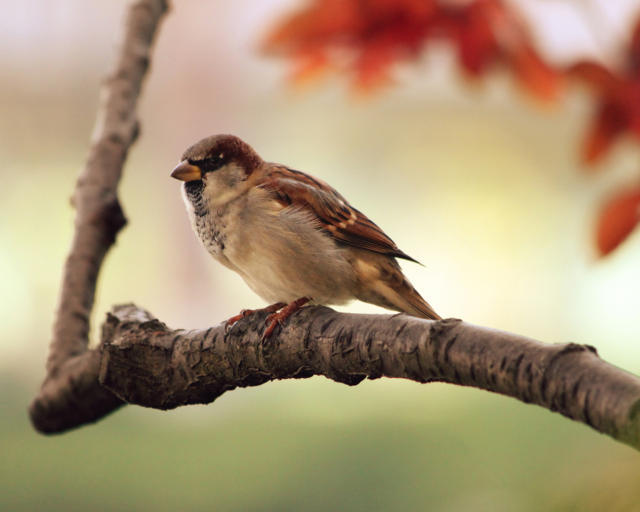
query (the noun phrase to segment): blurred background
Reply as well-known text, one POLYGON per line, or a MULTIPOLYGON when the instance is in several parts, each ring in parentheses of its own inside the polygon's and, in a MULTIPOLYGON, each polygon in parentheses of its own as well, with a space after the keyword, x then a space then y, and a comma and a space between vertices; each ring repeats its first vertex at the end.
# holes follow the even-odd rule
MULTIPOLYGON (((505 74, 495 73, 473 86, 462 80, 446 46, 426 52, 417 63, 398 67, 396 86, 365 97, 352 94, 344 77, 336 75, 303 89, 287 84, 287 62, 260 54, 259 43, 278 20, 301 0, 238 0, 222 2, 177 2, 161 27, 139 110, 143 130, 127 161, 119 194, 129 221, 102 268, 93 317, 93 343, 97 343, 101 321, 112 304, 133 301, 173 327, 202 328, 262 303, 237 276, 213 261, 199 245, 187 221, 178 184, 168 176, 184 149, 199 138, 216 133, 234 133, 248 142, 264 157, 313 174, 329 182, 384 229, 402 249, 426 265, 402 264, 409 278, 440 314, 553 342, 593 344, 604 360, 640 375, 640 232, 636 232, 608 258, 595 258, 593 228, 598 207, 610 191, 638 179, 638 147, 627 141, 616 146, 603 163, 608 172, 587 176, 580 170, 578 147, 593 106, 584 90, 574 86, 556 106, 541 108, 522 93, 505 74)), ((478 390, 439 384, 427 385, 388 379, 347 387, 321 378, 273 383, 226 394, 212 404, 162 412, 129 406, 95 424, 57 436, 43 437, 32 430, 25 410, 42 381, 63 263, 72 237, 73 215, 69 197, 88 150, 101 80, 112 62, 126 1, 1 0, 0 35, 0 174, 0 510, 36 510, 430 510, 435 511, 640 510, 640 458, 636 451, 549 411, 478 390)), ((580 18, 556 8, 560 2, 529 1, 521 3, 546 55, 559 61, 581 53, 601 58, 622 44, 638 1, 597 1, 604 32, 595 41, 580 18)), ((364 303, 342 309, 357 312, 384 312, 364 303)))

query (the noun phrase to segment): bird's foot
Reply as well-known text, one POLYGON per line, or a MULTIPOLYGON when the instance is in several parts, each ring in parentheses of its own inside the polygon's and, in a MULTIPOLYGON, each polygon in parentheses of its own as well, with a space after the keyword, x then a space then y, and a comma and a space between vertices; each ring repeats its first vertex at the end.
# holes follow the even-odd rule
POLYGON ((251 315, 257 312, 264 312, 273 313, 281 309, 287 305, 285 303, 279 302, 270 305, 264 308, 256 309, 243 309, 239 314, 234 316, 230 318, 225 321, 225 332, 228 332, 233 325, 238 321, 251 315))
POLYGON ((303 306, 312 299, 308 297, 302 297, 283 307, 280 311, 274 312, 268 316, 265 322, 267 326, 264 331, 261 339, 263 341, 270 337, 277 326, 282 324, 294 313, 303 307, 303 306))

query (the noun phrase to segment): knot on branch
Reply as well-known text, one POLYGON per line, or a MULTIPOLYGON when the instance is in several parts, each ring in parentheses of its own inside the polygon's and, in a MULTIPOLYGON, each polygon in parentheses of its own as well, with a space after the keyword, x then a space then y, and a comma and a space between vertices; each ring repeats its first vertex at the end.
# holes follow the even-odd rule
POLYGON ((127 224, 127 220, 117 196, 111 195, 99 204, 101 205, 94 210, 87 221, 103 232, 105 237, 105 243, 110 245, 114 243, 118 232, 127 224))

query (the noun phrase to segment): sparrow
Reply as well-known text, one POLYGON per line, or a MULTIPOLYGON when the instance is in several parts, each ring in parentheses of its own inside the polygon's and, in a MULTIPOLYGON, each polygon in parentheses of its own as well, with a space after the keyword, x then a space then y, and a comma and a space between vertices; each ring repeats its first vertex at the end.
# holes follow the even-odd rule
MULTIPOLYGON (((223 265, 238 273, 255 293, 272 305, 265 309, 270 312, 263 338, 268 337, 278 325, 308 302, 325 305, 340 304, 356 299, 421 318, 440 319, 433 309, 419 294, 402 272, 396 258, 418 262, 403 251, 372 221, 349 203, 344 197, 322 180, 280 164, 266 162, 245 142, 233 135, 215 135, 203 139, 188 148, 170 176, 183 182, 182 193, 191 225, 206 250, 223 265)), ((246 310, 227 321, 229 325, 256 310, 246 310)))

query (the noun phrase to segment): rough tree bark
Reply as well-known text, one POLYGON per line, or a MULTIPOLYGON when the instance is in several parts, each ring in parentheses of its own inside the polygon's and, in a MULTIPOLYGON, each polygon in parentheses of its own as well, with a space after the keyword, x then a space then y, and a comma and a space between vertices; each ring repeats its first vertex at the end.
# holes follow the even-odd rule
POLYGON ((267 341, 260 341, 266 315, 258 313, 240 321, 227 333, 222 325, 204 330, 173 330, 135 305, 115 306, 103 325, 101 342, 96 349, 88 349, 88 328, 98 272, 105 255, 125 221, 116 192, 126 152, 137 136, 135 104, 149 60, 149 53, 155 30, 167 7, 165 0, 140 0, 132 5, 127 20, 125 38, 116 69, 106 84, 91 152, 86 166, 77 183, 73 201, 77 209, 75 236, 66 265, 45 380, 29 411, 33 426, 42 433, 61 432, 99 419, 125 403, 165 409, 193 403, 209 403, 224 392, 239 387, 259 385, 270 380, 321 375, 353 386, 366 378, 399 377, 421 382, 440 381, 482 388, 546 407, 640 449, 640 379, 600 360, 593 347, 578 344, 550 345, 512 334, 467 324, 455 318, 432 322, 403 315, 348 315, 320 306, 303 308, 267 341))

